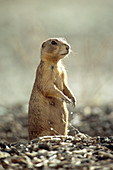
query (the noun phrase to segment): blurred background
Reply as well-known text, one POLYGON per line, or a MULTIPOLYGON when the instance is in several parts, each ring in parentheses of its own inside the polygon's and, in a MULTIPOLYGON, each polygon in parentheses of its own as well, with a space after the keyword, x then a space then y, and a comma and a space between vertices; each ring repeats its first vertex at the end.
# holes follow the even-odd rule
POLYGON ((69 86, 75 95, 78 101, 77 105, 96 104, 103 104, 113 102, 113 31, 113 0, 84 0, 59 0, 55 1, 51 0, 46 1, 38 0, 24 0, 16 1, 10 0, 6 1, 0 0, 0 105, 9 106, 21 103, 28 103, 34 81, 36 68, 40 61, 40 44, 46 39, 52 37, 65 37, 72 48, 72 53, 67 57, 63 61, 67 71, 68 77, 68 82, 69 86))

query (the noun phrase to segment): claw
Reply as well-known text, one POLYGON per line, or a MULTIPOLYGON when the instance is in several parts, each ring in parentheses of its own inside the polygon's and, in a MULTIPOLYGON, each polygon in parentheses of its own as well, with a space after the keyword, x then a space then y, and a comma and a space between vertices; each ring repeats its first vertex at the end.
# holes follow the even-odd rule
POLYGON ((76 104, 76 100, 73 96, 71 99, 73 107, 75 107, 76 104))
POLYGON ((76 101, 74 97, 70 98, 72 99, 66 98, 67 99, 61 98, 61 101, 65 101, 67 103, 72 104, 73 107, 75 107, 76 103, 76 101))

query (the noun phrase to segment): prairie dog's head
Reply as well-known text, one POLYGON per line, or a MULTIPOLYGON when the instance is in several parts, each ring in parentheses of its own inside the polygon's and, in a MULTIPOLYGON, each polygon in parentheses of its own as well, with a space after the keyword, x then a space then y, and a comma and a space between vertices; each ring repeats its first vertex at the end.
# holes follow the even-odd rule
POLYGON ((68 54, 69 54, 70 50, 70 45, 62 38, 52 38, 50 39, 49 39, 43 42, 41 48, 41 56, 42 60, 49 61, 47 60, 52 61, 58 61, 68 54))

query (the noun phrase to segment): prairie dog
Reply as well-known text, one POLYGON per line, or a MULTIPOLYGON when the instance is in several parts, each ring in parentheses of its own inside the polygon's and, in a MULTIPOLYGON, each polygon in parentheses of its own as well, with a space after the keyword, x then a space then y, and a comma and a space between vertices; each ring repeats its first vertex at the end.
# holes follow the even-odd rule
POLYGON ((30 140, 41 136, 60 135, 67 135, 68 115, 68 111, 66 107, 66 103, 72 103, 75 107, 75 98, 67 85, 66 78, 66 72, 64 67, 61 62, 61 59, 65 57, 70 51, 70 45, 62 38, 52 38, 43 42, 41 48, 41 60, 36 72, 36 77, 32 91, 29 103, 28 120, 28 128, 29 138, 30 140))

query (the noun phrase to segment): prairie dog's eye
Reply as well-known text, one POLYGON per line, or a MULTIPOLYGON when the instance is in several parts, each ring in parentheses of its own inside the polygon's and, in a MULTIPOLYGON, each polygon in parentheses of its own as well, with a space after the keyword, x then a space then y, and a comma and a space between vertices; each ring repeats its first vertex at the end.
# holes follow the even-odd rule
POLYGON ((57 45, 56 41, 52 41, 51 44, 53 45, 57 45))

